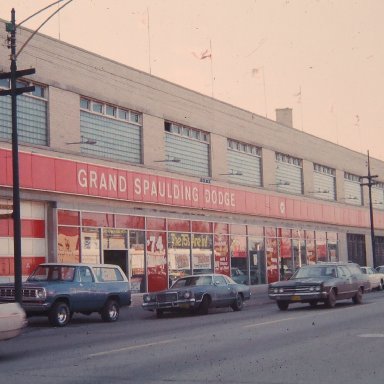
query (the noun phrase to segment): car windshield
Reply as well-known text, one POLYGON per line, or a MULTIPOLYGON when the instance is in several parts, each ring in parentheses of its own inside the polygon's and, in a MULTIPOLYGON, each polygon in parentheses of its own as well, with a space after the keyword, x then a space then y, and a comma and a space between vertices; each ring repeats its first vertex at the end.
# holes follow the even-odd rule
POLYGON ((211 285, 212 283, 212 277, 210 276, 191 276, 189 277, 181 278, 176 281, 173 285, 172 288, 179 288, 183 287, 192 286, 211 285))
POLYGON ((27 281, 73 281, 75 274, 75 267, 67 266, 54 266, 42 265, 37 267, 35 271, 28 277, 27 281))
POLYGON ((291 279, 313 278, 320 277, 322 278, 327 277, 336 277, 336 268, 333 266, 303 266, 295 272, 291 279))

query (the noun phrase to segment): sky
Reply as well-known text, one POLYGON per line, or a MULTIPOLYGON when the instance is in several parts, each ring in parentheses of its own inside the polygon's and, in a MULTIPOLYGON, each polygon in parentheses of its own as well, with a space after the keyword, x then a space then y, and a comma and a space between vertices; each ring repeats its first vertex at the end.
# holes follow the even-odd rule
MULTIPOLYGON (((365 154, 369 151, 371 157, 384 160, 384 45, 383 0, 73 0, 44 25, 40 32, 161 78, 273 120, 277 119, 275 109, 292 107, 294 128, 365 154)), ((12 7, 16 12, 16 23, 21 22, 55 0, 0 0, 0 18, 10 20, 12 7)), ((68 0, 64 0, 24 23, 27 28, 35 29, 68 0)))

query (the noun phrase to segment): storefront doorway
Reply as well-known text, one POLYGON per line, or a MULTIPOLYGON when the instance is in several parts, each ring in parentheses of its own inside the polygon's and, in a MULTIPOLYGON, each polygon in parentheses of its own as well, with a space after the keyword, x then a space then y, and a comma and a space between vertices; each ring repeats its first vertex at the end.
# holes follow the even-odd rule
POLYGON ((128 254, 127 250, 104 250, 104 263, 107 264, 112 264, 120 266, 126 275, 127 276, 129 276, 128 265, 128 254))

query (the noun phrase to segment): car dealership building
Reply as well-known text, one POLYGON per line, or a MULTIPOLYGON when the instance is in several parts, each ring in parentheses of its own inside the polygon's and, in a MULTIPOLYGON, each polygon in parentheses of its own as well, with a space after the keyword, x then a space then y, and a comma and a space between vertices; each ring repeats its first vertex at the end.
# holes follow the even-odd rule
MULTIPOLYGON (((250 284, 263 284, 286 278, 299 266, 320 261, 350 260, 363 265, 384 265, 384 177, 381 173, 384 162, 371 158, 371 171, 379 176, 372 188, 372 199, 375 240, 375 256, 372 250, 368 188, 361 185, 367 181, 367 156, 292 128, 292 109, 277 109, 276 122, 46 36, 36 34, 17 59, 18 69, 36 68, 36 74, 17 80, 21 85, 35 85, 35 92, 18 96, 18 117, 23 278, 42 261, 105 263, 119 264, 130 279, 133 291, 152 291, 167 287, 174 278, 188 273, 216 272, 245 274, 250 284)), ((0 214, 9 213, 7 206, 12 204, 11 96, 0 96, 0 214)), ((13 220, 4 216, 0 221, 0 281, 13 281, 13 220)), ((9 48, 0 45, 0 71, 10 71, 9 48)), ((17 29, 18 47, 30 36, 30 30, 17 29)), ((5 23, 0 20, 0 40, 6 41, 5 23)), ((9 89, 9 80, 0 80, 0 88, 9 89)))

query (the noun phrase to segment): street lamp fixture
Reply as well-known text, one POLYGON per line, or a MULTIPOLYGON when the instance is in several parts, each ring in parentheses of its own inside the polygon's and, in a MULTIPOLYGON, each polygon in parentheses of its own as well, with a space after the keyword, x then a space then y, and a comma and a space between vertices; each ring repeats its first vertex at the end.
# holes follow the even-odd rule
POLYGON ((274 183, 268 184, 271 186, 289 186, 290 184, 290 182, 288 181, 280 181, 276 183, 274 183))
POLYGON ((68 145, 77 144, 84 144, 93 145, 97 144, 97 142, 96 140, 87 138, 83 136, 81 136, 81 141, 75 142, 69 142, 65 143, 68 145))
POLYGON ((311 194, 326 194, 330 193, 330 191, 326 189, 321 190, 320 188, 319 190, 315 191, 309 191, 306 193, 311 194))
POLYGON ((180 159, 173 156, 170 156, 168 154, 166 159, 158 160, 153 161, 156 162, 171 162, 178 163, 182 161, 180 159))
POLYGON ((243 174, 242 172, 237 170, 231 169, 230 169, 228 173, 223 173, 219 175, 223 175, 236 176, 242 176, 243 174))

